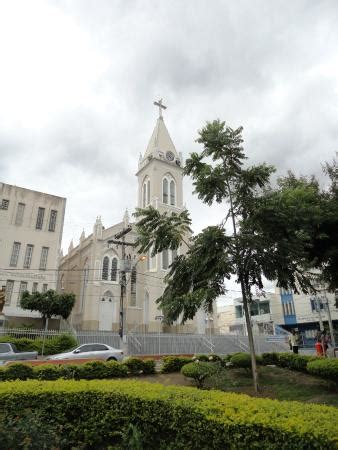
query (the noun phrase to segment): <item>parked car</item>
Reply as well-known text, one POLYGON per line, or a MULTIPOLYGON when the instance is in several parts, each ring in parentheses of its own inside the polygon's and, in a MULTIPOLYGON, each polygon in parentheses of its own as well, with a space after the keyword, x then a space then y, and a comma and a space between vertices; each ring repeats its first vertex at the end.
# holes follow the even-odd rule
POLYGON ((11 361, 30 360, 37 359, 38 353, 37 351, 27 352, 22 352, 18 351, 15 345, 16 344, 8 343, 0 343, 0 361, 11 361))
POLYGON ((108 345, 104 344, 96 343, 91 343, 89 344, 84 344, 68 352, 52 355, 46 358, 48 360, 76 359, 99 359, 107 361, 111 360, 120 361, 123 359, 123 351, 112 347, 108 345))

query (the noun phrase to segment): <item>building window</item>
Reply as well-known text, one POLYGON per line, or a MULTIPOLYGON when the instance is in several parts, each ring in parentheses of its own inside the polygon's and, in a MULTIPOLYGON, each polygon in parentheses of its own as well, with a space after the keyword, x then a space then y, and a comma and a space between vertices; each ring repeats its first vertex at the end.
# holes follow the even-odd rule
POLYGON ((20 283, 18 298, 17 301, 17 306, 20 306, 20 304, 23 292, 25 292, 27 289, 27 284, 29 283, 22 281, 20 283))
POLYGON ((236 305, 235 308, 235 317, 238 318, 242 318, 243 316, 243 309, 241 305, 236 305))
POLYGON ((144 180, 144 181, 142 189, 142 204, 144 208, 150 204, 150 181, 148 177, 144 180))
POLYGON ((42 229, 43 225, 44 216, 45 210, 45 208, 39 207, 38 210, 38 212, 36 224, 36 229, 42 229))
POLYGON ((170 182, 170 205, 175 206, 175 183, 172 179, 170 182))
POLYGON ((43 284, 42 287, 42 293, 43 293, 47 292, 48 288, 48 284, 43 284))
POLYGON ((32 258, 33 250, 34 246, 30 244, 27 244, 26 249, 24 261, 23 267, 28 269, 29 267, 30 269, 32 258))
POLYGON ((13 245, 11 257, 10 262, 10 266, 12 267, 16 267, 17 265, 19 255, 21 244, 22 243, 16 242, 14 242, 13 245))
POLYGON ((23 221, 25 206, 25 204, 23 203, 18 203, 16 214, 15 223, 15 225, 22 225, 23 221))
POLYGON ((57 211, 55 210, 51 210, 50 214, 49 227, 49 231, 50 231, 54 232, 55 230, 56 225, 57 211))
POLYGON ((169 266, 169 251, 167 250, 163 250, 162 253, 162 268, 163 270, 167 270, 169 266))
POLYGON ((262 301, 264 302, 260 302, 259 305, 260 314, 269 314, 270 312, 270 310, 269 301, 262 301))
POLYGON ((111 281, 117 282, 117 258, 113 258, 111 264, 111 281))
POLYGON ((5 199, 2 199, 2 200, 1 204, 0 209, 4 210, 8 210, 9 204, 9 200, 5 199))
POLYGON ((164 178, 162 184, 162 201, 164 204, 168 204, 168 182, 167 178, 164 178))
POLYGON ((6 305, 10 305, 13 291, 14 283, 14 281, 12 280, 7 280, 6 285, 5 306, 6 305))
POLYGON ((136 288, 137 274, 135 266, 132 270, 131 275, 131 291, 130 306, 136 306, 136 288))
POLYGON ((42 247, 41 255, 40 260, 40 264, 39 269, 42 270, 46 270, 47 264, 48 254, 49 248, 47 247, 42 247))
POLYGON ((147 185, 147 205, 151 204, 150 203, 150 181, 148 178, 147 185))
POLYGON ((102 280, 108 280, 109 266, 109 260, 108 256, 105 256, 103 260, 102 269, 102 280))
POLYGON ((36 293, 37 291, 38 293, 38 283, 36 282, 34 282, 32 286, 32 294, 36 293))

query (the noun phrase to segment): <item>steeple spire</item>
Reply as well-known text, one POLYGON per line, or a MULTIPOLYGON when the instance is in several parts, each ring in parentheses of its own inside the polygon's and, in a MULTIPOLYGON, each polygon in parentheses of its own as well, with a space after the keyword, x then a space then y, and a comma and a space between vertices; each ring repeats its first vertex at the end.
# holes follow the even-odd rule
POLYGON ((157 101, 154 101, 154 105, 159 107, 159 118, 161 119, 163 117, 162 114, 162 109, 166 109, 167 107, 162 103, 163 99, 161 99, 157 101))

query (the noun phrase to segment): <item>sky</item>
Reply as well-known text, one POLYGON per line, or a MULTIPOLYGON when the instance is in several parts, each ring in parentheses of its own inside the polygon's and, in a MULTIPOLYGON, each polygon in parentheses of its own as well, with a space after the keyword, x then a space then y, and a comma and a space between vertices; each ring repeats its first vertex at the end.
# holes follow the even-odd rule
MULTIPOLYGON (((265 162, 275 165, 280 176, 291 169, 297 174, 317 174, 325 185, 320 164, 333 159, 338 148, 338 5, 337 1, 219 0, 84 0, 38 1, 0 0, 0 181, 68 198, 62 247, 66 253, 71 238, 77 244, 83 228, 87 236, 91 233, 96 216, 100 215, 106 228, 120 221, 126 208, 132 213, 137 202, 137 180, 135 176, 139 155, 145 151, 158 115, 152 101, 162 98, 167 107, 163 117, 176 147, 186 157, 193 151, 202 150, 194 140, 206 122, 219 118, 233 128, 243 126, 244 148, 252 163, 265 162)), ((184 181, 186 206, 191 212, 195 232, 224 218, 226 206, 206 207, 193 195, 191 181, 184 181)))

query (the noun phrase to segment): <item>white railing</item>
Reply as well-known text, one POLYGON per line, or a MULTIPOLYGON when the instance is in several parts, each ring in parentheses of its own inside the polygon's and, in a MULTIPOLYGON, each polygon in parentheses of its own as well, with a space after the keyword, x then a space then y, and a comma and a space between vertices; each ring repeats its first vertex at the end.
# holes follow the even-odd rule
MULTIPOLYGON (((237 352, 249 352, 248 337, 243 335, 226 334, 218 335, 186 334, 152 333, 131 333, 126 336, 126 344, 128 348, 128 353, 132 355, 146 355, 203 354, 216 353, 222 355, 237 352)), ((121 340, 118 334, 109 331, 91 330, 84 331, 78 330, 75 334, 70 331, 68 333, 73 335, 80 344, 91 343, 103 343, 119 349, 121 345, 121 340)), ((28 338, 33 339, 45 337, 49 338, 58 336, 68 331, 64 330, 49 330, 45 332, 43 329, 26 329, 0 328, 0 337, 8 336, 20 338, 28 338)), ((284 339, 275 335, 267 336, 262 335, 258 336, 254 336, 256 352, 259 354, 264 352, 279 351, 284 351, 288 350, 288 346, 284 339)))

